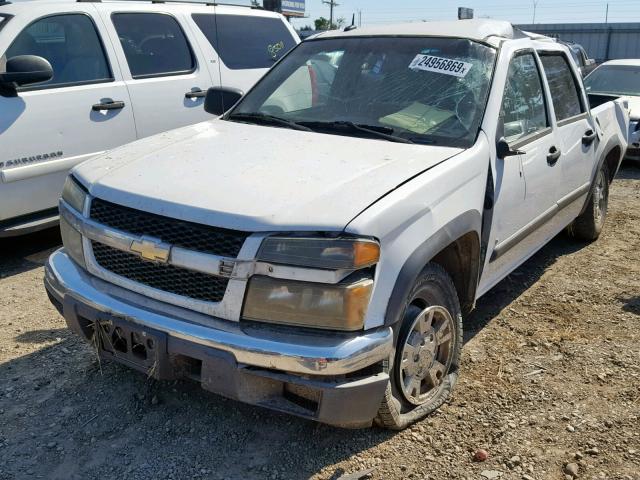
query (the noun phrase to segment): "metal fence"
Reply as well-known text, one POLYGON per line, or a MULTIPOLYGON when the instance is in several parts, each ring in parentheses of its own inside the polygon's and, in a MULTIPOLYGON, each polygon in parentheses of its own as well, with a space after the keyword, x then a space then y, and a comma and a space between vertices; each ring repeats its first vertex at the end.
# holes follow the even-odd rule
POLYGON ((581 44, 585 49, 590 57, 600 62, 612 59, 629 58, 640 58, 640 23, 578 23, 574 24, 530 24, 517 26, 523 30, 560 38, 560 39, 581 44))

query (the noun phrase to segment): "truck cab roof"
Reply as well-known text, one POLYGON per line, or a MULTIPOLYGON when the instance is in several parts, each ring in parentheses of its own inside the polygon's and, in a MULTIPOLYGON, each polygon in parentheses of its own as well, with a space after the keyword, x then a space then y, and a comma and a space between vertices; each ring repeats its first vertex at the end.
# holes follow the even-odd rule
POLYGON ((370 36, 417 36, 463 38, 481 42, 494 44, 501 40, 510 40, 529 37, 526 33, 513 26, 511 22, 487 19, 471 19, 465 20, 401 23, 353 29, 348 31, 340 30, 332 30, 314 35, 309 39, 316 39, 370 36))

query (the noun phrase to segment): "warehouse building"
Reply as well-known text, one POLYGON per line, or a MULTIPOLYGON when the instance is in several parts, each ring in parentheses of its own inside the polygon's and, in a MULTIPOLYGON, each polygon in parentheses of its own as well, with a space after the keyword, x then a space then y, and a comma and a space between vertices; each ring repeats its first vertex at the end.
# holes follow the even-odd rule
POLYGON ((590 57, 595 59, 599 63, 610 59, 631 58, 640 58, 640 23, 564 23, 560 24, 538 24, 518 25, 523 30, 558 38, 562 40, 581 44, 585 49, 590 57))

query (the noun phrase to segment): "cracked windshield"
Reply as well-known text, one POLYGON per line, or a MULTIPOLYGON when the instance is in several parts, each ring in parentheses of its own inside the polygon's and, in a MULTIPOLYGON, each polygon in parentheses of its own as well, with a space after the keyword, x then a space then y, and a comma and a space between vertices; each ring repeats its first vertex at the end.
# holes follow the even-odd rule
POLYGON ((283 60, 228 116, 229 120, 246 121, 337 134, 379 138, 406 143, 432 144, 467 148, 475 140, 485 106, 495 55, 494 49, 469 40, 437 38, 381 38, 332 39, 309 41, 303 44, 283 60))

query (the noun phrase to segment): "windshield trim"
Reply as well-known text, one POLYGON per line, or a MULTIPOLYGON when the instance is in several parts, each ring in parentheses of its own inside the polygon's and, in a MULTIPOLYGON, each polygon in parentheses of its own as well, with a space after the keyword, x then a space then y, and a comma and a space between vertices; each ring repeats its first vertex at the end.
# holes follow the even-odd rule
MULTIPOLYGON (((488 43, 468 38, 469 37, 433 35, 357 35, 330 37, 321 37, 304 40, 299 43, 282 57, 262 76, 260 80, 253 85, 233 107, 222 115, 219 119, 225 121, 231 121, 229 118, 241 104, 243 99, 247 96, 272 74, 279 64, 286 58, 306 43, 339 39, 387 38, 441 38, 455 40, 466 40, 490 48, 495 51, 493 62, 491 66, 491 74, 487 86, 487 92, 482 112, 480 116, 476 133, 470 145, 466 146, 455 145, 454 139, 447 139, 452 141, 452 148, 462 148, 466 149, 470 148, 477 143, 480 134, 483 129, 487 108, 494 84, 497 63, 502 50, 503 42, 497 47, 488 43)), ((431 145, 421 145, 428 148, 431 145)), ((268 124, 263 127, 270 127, 268 124)))

